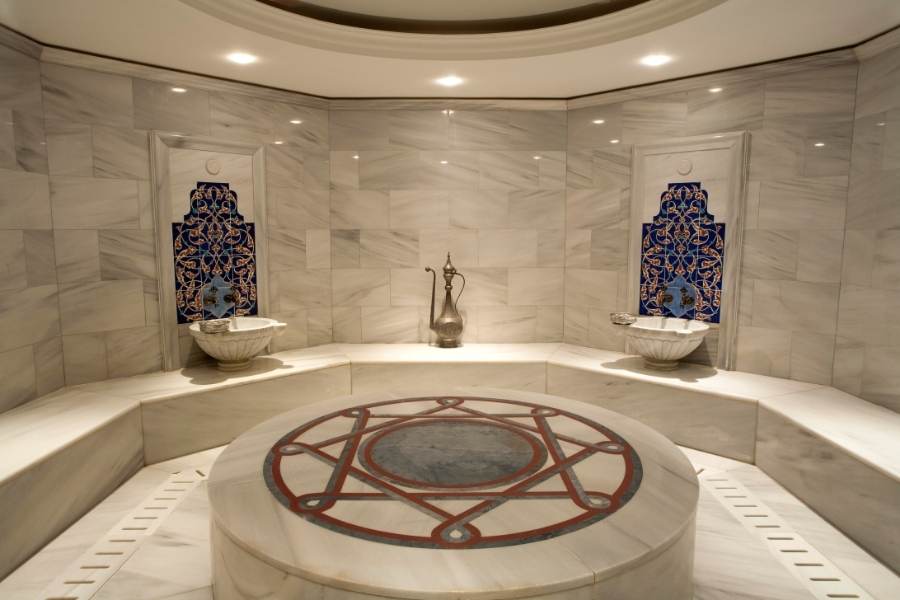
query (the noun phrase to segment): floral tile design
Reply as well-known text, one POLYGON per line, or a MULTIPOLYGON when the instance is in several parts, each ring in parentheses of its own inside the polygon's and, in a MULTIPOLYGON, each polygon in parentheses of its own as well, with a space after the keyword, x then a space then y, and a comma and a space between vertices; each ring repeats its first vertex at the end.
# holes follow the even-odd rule
POLYGON ((640 288, 640 314, 677 317, 719 323, 725 246, 725 223, 715 223, 714 216, 707 212, 708 195, 699 182, 669 183, 668 188, 661 196, 659 212, 650 223, 642 224, 640 288))
POLYGON ((198 182, 196 189, 191 191, 190 208, 182 223, 172 223, 177 317, 179 324, 214 318, 257 314, 257 295, 255 233, 254 225, 246 222, 237 209, 237 196, 228 183, 198 182))

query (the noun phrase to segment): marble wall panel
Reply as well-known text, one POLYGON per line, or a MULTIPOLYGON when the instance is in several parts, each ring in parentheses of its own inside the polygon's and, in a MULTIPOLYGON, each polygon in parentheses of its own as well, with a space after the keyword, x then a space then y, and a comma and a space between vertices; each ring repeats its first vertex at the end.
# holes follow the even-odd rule
POLYGON ((150 180, 149 157, 149 138, 146 131, 127 128, 118 128, 102 126, 93 126, 92 131, 93 165, 94 177, 107 177, 119 179, 135 179, 150 180))
POLYGON ((0 329, 5 333, 0 338, 0 352, 40 342, 60 335, 60 320, 58 296, 58 289, 56 284, 26 288, 22 290, 0 294, 0 329))
POLYGON ((138 279, 127 279, 86 283, 64 284, 60 287, 59 302, 62 331, 64 335, 99 332, 120 329, 130 329, 145 322, 143 282, 138 279))
POLYGON ((334 306, 390 306, 390 269, 335 269, 332 273, 332 302, 334 306))
POLYGON ((36 395, 36 377, 34 355, 32 346, 24 346, 16 349, 0 353, 0 377, 4 383, 0 391, 0 413, 22 404, 36 395))
MULTIPOLYGON (((439 270, 450 252, 454 264, 468 279, 459 307, 466 316, 466 340, 491 342, 493 334, 509 340, 505 323, 518 321, 518 313, 527 312, 525 327, 514 327, 517 341, 536 341, 539 327, 543 339, 561 339, 562 321, 561 300, 553 299, 554 304, 509 305, 509 269, 555 267, 557 279, 565 258, 565 111, 420 109, 399 110, 331 111, 332 267, 335 271, 335 305, 352 304, 373 310, 334 310, 335 335, 347 340, 375 339, 396 341, 413 340, 413 320, 418 318, 418 339, 428 339, 421 318, 431 294, 429 276, 419 270, 427 265, 439 270), (384 331, 368 332, 366 314, 383 314, 399 328, 393 336, 384 331), (391 270, 388 287, 382 271, 391 270)), ((529 302, 540 302, 563 293, 561 287, 551 292, 530 292, 529 302)), ((521 273, 516 280, 523 295, 530 286, 521 273)), ((454 281, 458 293, 462 280, 454 281)))
POLYGON ((134 126, 134 110, 131 78, 123 76, 49 63, 42 63, 43 96, 45 116, 52 119, 58 119, 66 121, 129 128, 134 126))
POLYGON ((14 170, 0 169, 0 220, 7 229, 51 229, 50 193, 47 175, 14 170))
POLYGON ((60 387, 62 366, 58 355, 60 326, 52 215, 48 179, 48 152, 41 84, 41 65, 36 59, 5 46, 0 46, 0 325, 4 330, 0 348, 0 369, 4 383, 0 392, 0 413, 60 387))
POLYGON ((65 376, 63 360, 63 351, 62 338, 58 336, 37 343, 32 346, 34 356, 36 385, 36 394, 39 396, 47 394, 65 385, 65 376))
POLYGON ((54 227, 60 229, 139 229, 139 210, 138 187, 136 181, 121 179, 101 179, 66 177, 51 177, 51 201, 54 219, 54 227))
POLYGON ((67 385, 75 385, 108 379, 106 341, 103 333, 85 333, 81 334, 66 335, 62 336, 64 370, 67 385))
POLYGON ((187 86, 177 86, 162 82, 134 79, 133 84, 134 114, 134 127, 138 129, 168 131, 186 134, 190 133, 205 135, 210 135, 210 118, 209 95, 207 91, 187 86), (172 91, 174 87, 187 90, 181 93, 172 91))
POLYGON ((834 353, 833 368, 834 385, 839 388, 894 410, 900 410, 900 380, 897 367, 900 345, 895 316, 900 307, 897 291, 900 287, 900 244, 897 229, 900 225, 900 205, 897 201, 897 191, 900 184, 900 95, 900 71, 897 67, 900 48, 892 48, 860 62, 851 157, 851 170, 847 207, 847 222, 842 256, 841 291, 837 328, 838 344, 834 353))

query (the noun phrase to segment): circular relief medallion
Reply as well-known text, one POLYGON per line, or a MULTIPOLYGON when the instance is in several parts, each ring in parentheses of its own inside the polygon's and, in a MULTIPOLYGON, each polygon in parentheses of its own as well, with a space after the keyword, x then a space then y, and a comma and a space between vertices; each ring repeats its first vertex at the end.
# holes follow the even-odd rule
POLYGON ((324 415, 287 433, 268 451, 263 472, 269 489, 283 506, 308 521, 341 533, 373 541, 415 547, 459 549, 497 547, 544 540, 585 527, 612 514, 626 504, 636 492, 643 476, 639 457, 624 438, 600 424, 574 413, 533 403, 478 397, 421 397, 362 405, 324 415))

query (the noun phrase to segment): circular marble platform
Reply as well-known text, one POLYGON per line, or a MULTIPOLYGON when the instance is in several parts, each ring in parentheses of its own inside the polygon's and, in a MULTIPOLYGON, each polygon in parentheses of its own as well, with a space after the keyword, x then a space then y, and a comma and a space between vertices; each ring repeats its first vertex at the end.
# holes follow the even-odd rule
POLYGON ((631 419, 588 404, 541 394, 479 388, 402 395, 385 393, 350 396, 301 408, 275 417, 240 436, 219 457, 210 476, 214 588, 216 600, 323 598, 374 599, 544 598, 549 599, 691 599, 694 523, 698 492, 697 478, 685 456, 663 436, 631 419))

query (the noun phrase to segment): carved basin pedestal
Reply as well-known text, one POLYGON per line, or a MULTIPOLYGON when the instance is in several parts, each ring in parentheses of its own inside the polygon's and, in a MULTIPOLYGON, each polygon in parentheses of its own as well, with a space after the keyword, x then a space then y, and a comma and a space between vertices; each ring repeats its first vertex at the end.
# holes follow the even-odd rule
POLYGON ((677 368, 679 361, 699 347, 709 330, 709 325, 700 321, 658 316, 640 316, 631 324, 626 326, 625 332, 630 344, 630 351, 640 354, 648 367, 661 370, 672 370, 677 368))
POLYGON ((237 317, 231 319, 227 331, 216 333, 208 333, 201 330, 199 323, 192 323, 189 328, 191 334, 204 352, 218 361, 218 368, 223 371, 235 371, 247 368, 252 358, 264 351, 273 337, 281 335, 286 327, 286 324, 273 319, 258 317, 237 317))

